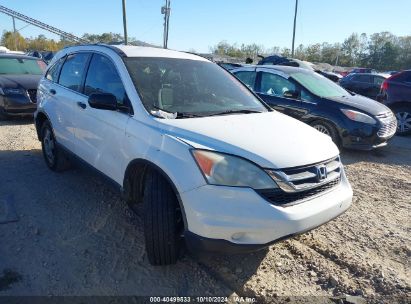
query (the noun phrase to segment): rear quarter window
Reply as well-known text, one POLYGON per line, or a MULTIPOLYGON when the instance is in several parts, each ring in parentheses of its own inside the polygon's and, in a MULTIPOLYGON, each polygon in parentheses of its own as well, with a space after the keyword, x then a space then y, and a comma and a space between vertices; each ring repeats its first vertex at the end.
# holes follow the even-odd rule
POLYGON ((248 87, 251 89, 254 89, 254 86, 256 78, 256 72, 248 71, 241 71, 236 73, 235 72, 235 76, 241 81, 248 87))
POLYGON ((49 69, 46 74, 46 78, 51 81, 54 82, 58 82, 58 80, 60 73, 61 67, 64 61, 65 57, 60 59, 55 63, 49 69))

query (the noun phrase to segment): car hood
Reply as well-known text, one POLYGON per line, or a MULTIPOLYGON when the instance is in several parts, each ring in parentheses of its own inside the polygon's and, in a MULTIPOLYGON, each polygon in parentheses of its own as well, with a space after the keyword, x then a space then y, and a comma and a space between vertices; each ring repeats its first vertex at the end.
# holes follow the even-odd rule
POLYGON ((215 116, 200 118, 178 119, 158 119, 161 128, 167 133, 187 143, 195 148, 208 149, 240 156, 250 160, 265 168, 286 168, 307 165, 327 160, 338 155, 339 151, 330 138, 311 127, 295 119, 274 111, 265 113, 215 116))
POLYGON ((355 94, 357 95, 351 95, 344 97, 334 97, 326 98, 333 101, 350 106, 351 107, 356 108, 364 112, 375 116, 376 115, 380 114, 385 113, 390 110, 389 109, 389 108, 378 102, 369 98, 359 95, 355 94))
POLYGON ((43 75, 29 75, 23 74, 25 75, 0 75, 0 87, 5 88, 14 88, 33 89, 37 89, 37 87, 42 76, 43 75))

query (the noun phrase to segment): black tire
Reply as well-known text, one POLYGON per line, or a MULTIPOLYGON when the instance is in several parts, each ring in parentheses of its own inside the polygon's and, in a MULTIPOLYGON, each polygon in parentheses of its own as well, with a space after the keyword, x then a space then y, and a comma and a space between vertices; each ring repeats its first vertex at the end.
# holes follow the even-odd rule
POLYGON ((181 244, 181 232, 182 228, 181 213, 179 209, 179 204, 176 195, 167 180, 159 173, 153 170, 149 170, 145 177, 143 202, 144 222, 144 228, 146 251, 150 264, 155 265, 164 265, 175 264, 179 255, 181 244))
POLYGON ((63 151, 57 145, 53 131, 49 121, 45 121, 42 126, 41 131, 41 138, 42 150, 45 161, 48 167, 52 170, 58 172, 64 171, 70 167, 70 163, 63 151), (51 141, 53 148, 49 147, 51 141))
POLYGON ((411 105, 410 107, 404 106, 406 105, 402 105, 395 108, 394 109, 394 114, 396 115, 398 127, 397 128, 397 135, 403 136, 411 134, 411 105))
POLYGON ((340 146, 340 139, 338 133, 338 132, 335 127, 335 126, 328 122, 322 120, 319 120, 312 122, 310 125, 318 131, 331 137, 332 141, 338 146, 340 146))

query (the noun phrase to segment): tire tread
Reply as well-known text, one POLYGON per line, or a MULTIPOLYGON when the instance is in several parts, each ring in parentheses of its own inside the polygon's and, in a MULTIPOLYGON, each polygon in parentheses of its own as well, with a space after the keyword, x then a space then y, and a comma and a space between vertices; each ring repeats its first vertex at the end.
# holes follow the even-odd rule
POLYGON ((143 203, 144 215, 144 230, 147 255, 149 260, 152 265, 166 265, 176 263, 178 257, 179 247, 179 241, 177 232, 176 211, 178 204, 174 191, 162 175, 155 171, 151 170, 147 174, 145 180, 143 203))

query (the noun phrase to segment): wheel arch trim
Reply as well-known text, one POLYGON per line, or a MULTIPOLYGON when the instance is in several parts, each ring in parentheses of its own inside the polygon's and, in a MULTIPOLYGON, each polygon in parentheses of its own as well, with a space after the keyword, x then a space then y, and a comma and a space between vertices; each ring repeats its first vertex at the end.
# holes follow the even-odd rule
POLYGON ((38 111, 35 115, 34 121, 36 129, 37 136, 39 141, 41 141, 41 126, 39 123, 48 120, 51 126, 52 130, 54 130, 52 123, 48 115, 43 111, 38 111), (46 118, 41 120, 40 119, 39 117, 41 117, 43 116, 46 118))
POLYGON ((175 195, 178 201, 182 215, 184 224, 184 230, 188 232, 188 224, 184 207, 181 197, 177 188, 173 181, 166 172, 161 167, 154 163, 149 160, 141 158, 136 158, 129 162, 125 171, 123 182, 123 195, 126 196, 130 194, 129 191, 132 189, 129 189, 128 178, 131 176, 133 167, 138 165, 143 166, 143 170, 139 176, 139 187, 140 187, 139 191, 141 192, 144 181, 144 177, 147 171, 147 169, 151 169, 156 171, 161 174, 162 177, 164 177, 172 188, 175 195))

